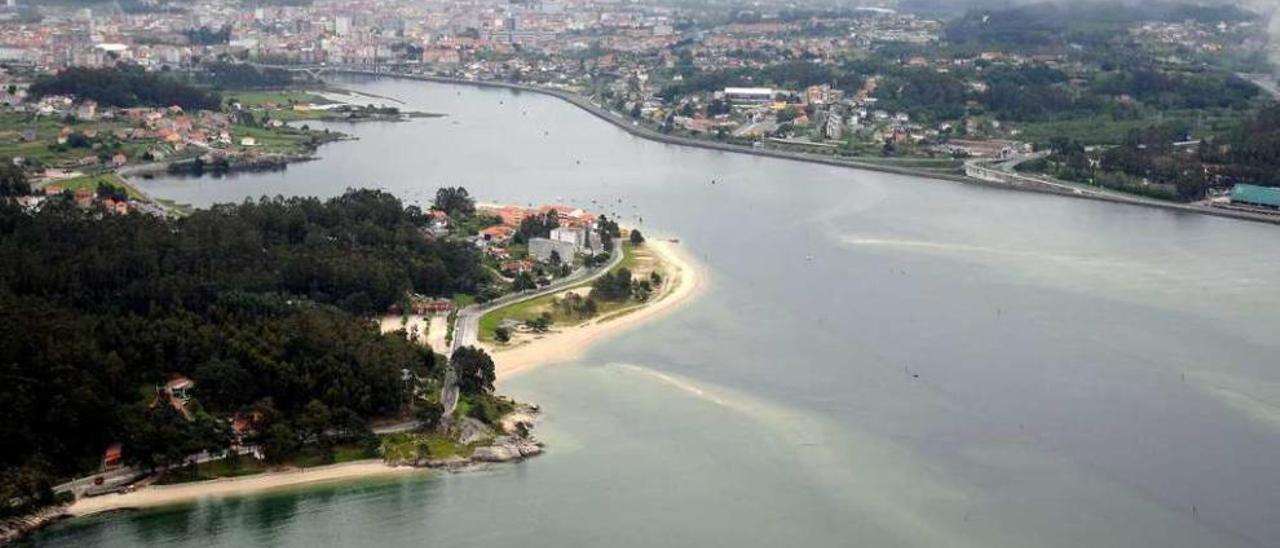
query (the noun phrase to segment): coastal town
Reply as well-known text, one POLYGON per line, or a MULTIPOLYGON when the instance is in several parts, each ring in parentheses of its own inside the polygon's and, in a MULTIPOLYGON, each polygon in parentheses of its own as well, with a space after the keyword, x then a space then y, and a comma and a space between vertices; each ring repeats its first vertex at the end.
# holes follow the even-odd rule
MULTIPOLYGON (((865 0, 846 5, 592 0, 0 0, 0 326, 0 543, 47 541, 51 523, 121 511, 210 503, 300 486, 377 477, 424 477, 455 502, 460 477, 522 482, 536 467, 574 465, 546 483, 585 478, 577 492, 520 500, 515 512, 584 534, 556 544, 600 543, 582 509, 640 492, 646 506, 708 504, 724 514, 644 525, 726 539, 729 528, 774 545, 736 521, 760 504, 736 491, 765 478, 774 518, 825 533, 846 514, 904 535, 874 545, 997 545, 993 516, 1035 508, 1034 526, 1058 527, 1062 509, 1104 499, 1132 515, 1099 504, 1080 523, 1155 523, 1258 545, 1277 529, 1256 514, 1273 496, 1243 492, 1239 458, 1272 449, 1277 385, 1266 363, 1277 259, 1256 249, 1280 220, 1280 9, 1265 2, 1021 2, 974 6, 930 0, 865 0), (1222 451, 1160 468, 1145 463, 1212 430, 1222 451), (658 322, 704 294, 710 274, 715 266, 717 290, 695 314, 658 322), (597 344, 627 334, 635 338, 597 355, 597 344), (1150 433, 1151 447, 1120 444, 1137 432, 1150 433), (1214 514, 1222 507, 1247 516, 1242 525, 1214 514)), ((483 490, 476 523, 511 520, 486 511, 504 499, 483 490)), ((394 519, 420 525, 424 504, 399 492, 418 511, 394 519)))
MULTIPOLYGON (((162 0, 135 0, 116 6, 36 6, 16 0, 0 10, 0 153, 43 179, 104 173, 159 162, 192 172, 274 168, 309 157, 315 147, 341 135, 307 128, 306 121, 334 117, 332 99, 304 91, 335 70, 526 86, 579 98, 636 132, 883 169, 1107 199, 1183 204, 1266 215, 1279 206, 1266 192, 1247 190, 1280 184, 1234 144, 1280 131, 1254 113, 1275 102, 1276 77, 1261 74, 1274 51, 1267 20, 1237 8, 1059 12, 1069 7, 1038 7, 944 18, 874 3, 841 10, 761 10, 573 1, 428 3, 381 0, 365 11, 327 0, 283 5, 204 0, 179 6, 162 0), (208 83, 221 91, 217 105, 179 111, 161 101, 129 108, 104 105, 90 97, 29 91, 42 76, 69 69, 108 70, 123 65, 208 83), (1144 66, 1116 66, 1108 60, 1122 50, 1144 66), (1064 18, 1030 35, 1025 21, 1064 18), (1073 33, 1098 33, 1088 45, 1067 40, 1073 33)), ((346 103, 346 111, 378 108, 369 104, 346 103)))

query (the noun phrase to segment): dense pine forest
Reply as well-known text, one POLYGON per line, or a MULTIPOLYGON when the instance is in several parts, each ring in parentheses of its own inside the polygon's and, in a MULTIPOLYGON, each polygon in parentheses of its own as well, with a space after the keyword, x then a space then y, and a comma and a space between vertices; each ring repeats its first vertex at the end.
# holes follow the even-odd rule
POLYGON ((105 68, 92 68, 74 67, 66 69, 55 75, 42 78, 31 85, 30 92, 34 99, 49 95, 70 95, 80 99, 91 99, 105 106, 124 107, 165 107, 176 105, 188 110, 220 110, 222 98, 216 93, 190 85, 174 77, 164 74, 146 71, 140 66, 123 64, 117 67, 105 68))
POLYGON ((0 440, 0 496, 9 501, 45 498, 49 484, 97 468, 105 447, 120 441, 127 463, 163 466, 199 450, 225 448, 230 436, 225 417, 250 410, 263 419, 267 450, 287 451, 330 431, 366 432, 369 418, 400 414, 407 399, 403 370, 429 375, 437 366, 435 355, 401 337, 381 336, 370 317, 405 299, 409 292, 438 295, 475 291, 486 280, 476 252, 468 243, 426 239, 418 229, 427 222, 422 212, 378 191, 354 190, 325 202, 314 198, 267 199, 215 206, 174 221, 142 215, 106 215, 55 202, 32 214, 14 205, 0 205, 0 326, 0 440), (198 388, 190 420, 155 402, 156 388, 174 375, 190 377, 198 388))

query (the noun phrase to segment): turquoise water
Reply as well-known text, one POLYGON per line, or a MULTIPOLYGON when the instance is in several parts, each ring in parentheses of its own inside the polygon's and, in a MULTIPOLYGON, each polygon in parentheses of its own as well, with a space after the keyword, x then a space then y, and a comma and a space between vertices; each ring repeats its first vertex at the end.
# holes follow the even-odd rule
POLYGON ((317 545, 608 546, 1272 546, 1280 544, 1280 382, 1275 326, 1280 325, 1280 254, 1273 226, 675 147, 639 140, 553 99, 536 95, 399 81, 352 81, 362 91, 402 99, 412 108, 449 113, 449 118, 337 127, 361 138, 322 148, 323 159, 274 173, 219 179, 157 179, 144 184, 151 193, 201 205, 265 194, 334 195, 349 186, 380 186, 411 200, 428 200, 437 186, 463 184, 482 200, 533 203, 564 201, 619 214, 651 235, 674 234, 709 270, 707 294, 673 315, 590 349, 582 358, 515 377, 500 389, 546 409, 537 432, 550 446, 544 458, 476 473, 427 475, 329 486, 66 522, 36 536, 35 545, 313 546, 317 545))

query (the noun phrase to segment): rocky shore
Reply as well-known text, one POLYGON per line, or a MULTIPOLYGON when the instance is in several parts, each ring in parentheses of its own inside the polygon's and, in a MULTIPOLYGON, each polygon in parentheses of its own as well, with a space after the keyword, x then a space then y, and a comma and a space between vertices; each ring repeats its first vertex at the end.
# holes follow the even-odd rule
POLYGON ((71 517, 67 505, 55 505, 30 514, 6 519, 0 522, 0 546, 7 545, 57 521, 71 517))
POLYGON ((533 418, 540 412, 536 406, 523 404, 502 419, 501 424, 504 433, 500 434, 489 426, 471 417, 462 417, 449 427, 449 437, 461 444, 474 448, 469 456, 427 457, 388 459, 387 465, 452 470, 464 470, 478 465, 518 461, 543 454, 544 444, 532 436, 533 418))

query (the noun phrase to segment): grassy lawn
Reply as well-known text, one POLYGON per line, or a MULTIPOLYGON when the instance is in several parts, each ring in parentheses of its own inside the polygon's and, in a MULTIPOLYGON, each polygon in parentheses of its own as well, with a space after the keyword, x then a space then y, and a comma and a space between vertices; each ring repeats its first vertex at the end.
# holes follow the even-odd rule
POLYGON ((379 456, 377 451, 370 451, 358 445, 340 445, 333 448, 333 457, 330 461, 318 446, 308 446, 278 465, 272 465, 255 459, 250 456, 243 455, 236 459, 222 459, 168 472, 157 484, 171 484, 204 481, 221 478, 239 477, 260 474, 279 467, 288 467, 307 468, 375 458, 379 456))
POLYGON ((238 459, 224 459, 202 463, 193 468, 185 468, 181 470, 167 472, 157 483, 162 485, 212 480, 212 479, 238 477, 260 474, 268 470, 268 465, 249 456, 243 456, 238 459))
POLYGON ((452 300, 456 308, 460 309, 475 303, 476 299, 474 295, 463 293, 456 293, 452 296, 452 300))
POLYGON ((65 190, 74 191, 84 188, 95 192, 100 183, 104 183, 112 187, 125 190, 130 199, 139 200, 143 198, 139 191, 134 187, 123 180, 115 173, 102 173, 102 174, 83 176, 49 183, 60 186, 65 190))
POLYGON ((312 92, 293 89, 283 90, 233 90, 224 92, 224 98, 238 100, 244 108, 256 111, 259 115, 264 112, 268 112, 271 118, 287 122, 313 120, 324 120, 336 118, 332 112, 325 110, 294 110, 294 105, 310 105, 317 106, 334 104, 334 102, 312 92))
MULTIPOLYGON (((554 325, 575 325, 587 320, 554 306, 560 292, 552 294, 516 303, 496 309, 485 314, 480 318, 478 339, 482 342, 490 343, 494 342, 494 331, 507 318, 522 322, 540 317, 544 312, 550 313, 554 325)), ((636 247, 628 240, 624 239, 622 245, 623 259, 609 271, 615 272, 623 267, 634 271, 638 257, 636 247)), ((617 302, 599 301, 597 317, 637 303, 631 300, 617 302)), ((561 292, 590 286, 591 282, 584 281, 566 288, 561 292)))
POLYGON ((233 142, 238 146, 243 137, 253 137, 257 143, 250 149, 271 153, 300 153, 306 151, 306 144, 311 136, 305 131, 286 127, 276 128, 261 128, 245 126, 234 126, 232 130, 233 142))
POLYGON ((621 246, 623 254, 623 258, 621 262, 610 270, 611 273, 616 271, 621 268, 634 269, 636 260, 636 246, 631 243, 629 239, 624 239, 621 246))
POLYGON ((369 451, 365 448, 357 445, 340 445, 333 448, 333 457, 330 461, 318 446, 307 446, 289 459, 285 464, 304 468, 349 462, 378 457, 376 451, 369 451))
POLYGON ((446 437, 436 434, 408 433, 397 433, 381 437, 383 458, 389 460, 412 460, 422 456, 430 456, 430 458, 467 457, 475 450, 473 446, 461 444, 446 437))
POLYGON ((282 90, 228 90, 223 92, 223 96, 228 100, 233 99, 239 102, 246 108, 271 108, 275 107, 286 108, 293 104, 331 104, 332 102, 319 95, 303 90, 286 89, 282 90))

